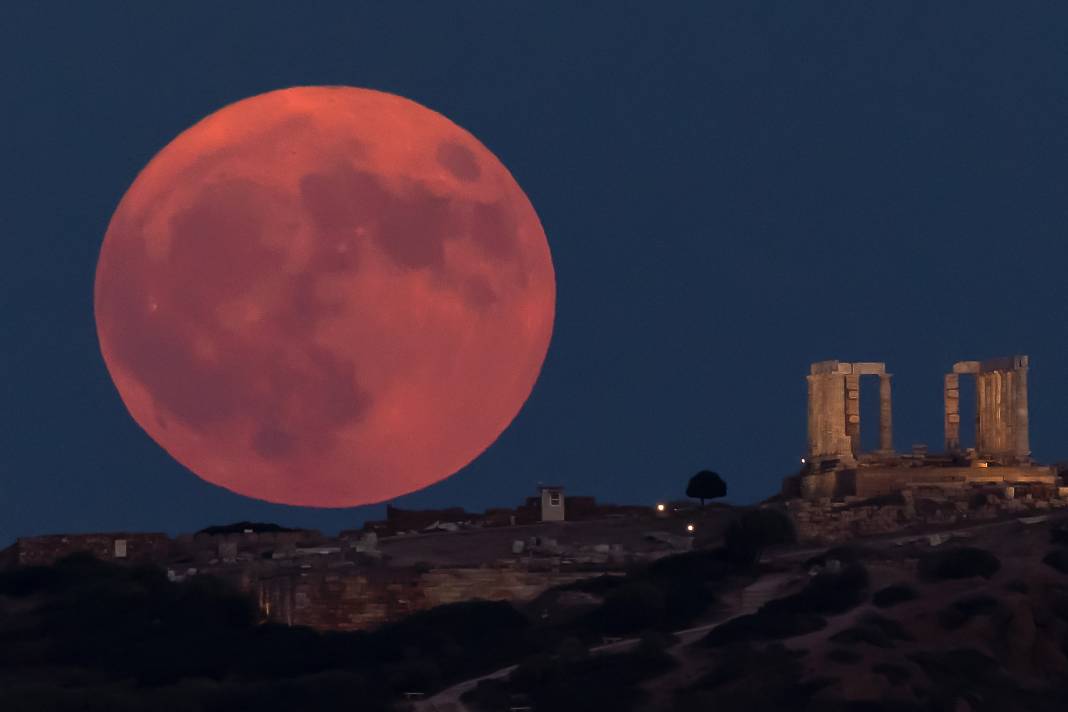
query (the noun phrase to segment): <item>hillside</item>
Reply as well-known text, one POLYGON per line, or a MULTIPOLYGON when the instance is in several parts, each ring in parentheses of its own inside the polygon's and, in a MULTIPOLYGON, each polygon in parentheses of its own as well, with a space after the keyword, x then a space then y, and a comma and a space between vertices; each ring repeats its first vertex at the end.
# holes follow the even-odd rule
POLYGON ((596 644, 611 636, 636 635, 647 629, 669 631, 717 614, 720 593, 752 575, 745 555, 735 561, 726 549, 701 549, 552 589, 525 605, 479 600, 434 607, 370 631, 318 631, 307 627, 282 625, 265 618, 258 602, 221 579, 203 573, 173 581, 165 570, 149 563, 137 565, 104 562, 87 553, 72 554, 51 565, 17 567, 0 574, 0 708, 7 712, 54 710, 175 710, 205 712, 240 710, 387 710, 408 692, 430 692, 517 660, 596 644))
POLYGON ((587 710, 600 691, 610 690, 612 709, 642 712, 657 710, 854 710, 949 711, 1061 710, 1068 686, 1068 519, 1015 520, 949 533, 911 538, 872 539, 818 553, 780 551, 761 576, 776 585, 777 595, 754 612, 732 618, 692 643, 649 640, 621 656, 565 656, 528 660, 502 682, 487 682, 465 697, 468 710, 498 710, 523 698, 536 709, 587 710))
POLYGON ((105 563, 83 554, 68 557, 51 566, 24 567, 0 574, 0 708, 6 711, 77 710, 387 710, 404 707, 404 693, 452 690, 447 706, 419 705, 419 709, 492 712, 526 704, 537 710, 791 710, 879 710, 977 712, 988 710, 1052 711, 1068 686, 1068 517, 1016 519, 930 534, 866 539, 827 550, 789 545, 781 516, 766 512, 739 513, 723 537, 699 549, 550 589, 525 605, 481 601, 439 606, 369 632, 323 632, 264 621, 254 601, 209 575, 171 582, 159 568, 105 563), (495 679, 454 687, 512 664, 495 679))

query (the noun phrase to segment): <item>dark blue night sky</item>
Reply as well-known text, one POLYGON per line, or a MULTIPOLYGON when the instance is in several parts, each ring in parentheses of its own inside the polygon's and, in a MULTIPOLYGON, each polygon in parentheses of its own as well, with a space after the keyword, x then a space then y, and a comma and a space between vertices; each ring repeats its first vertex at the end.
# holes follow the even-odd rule
POLYGON ((1068 397, 1065 267, 1068 249, 1068 6, 1063 3, 911 2, 612 2, 11 3, 0 21, 2 230, 5 249, 0 271, 0 544, 33 533, 118 529, 185 531, 246 518, 335 530, 381 514, 383 507, 321 511, 265 504, 207 485, 170 459, 128 416, 99 356, 91 293, 97 254, 112 211, 140 168, 173 137, 208 113, 244 97, 292 85, 347 84, 398 93, 441 112, 474 134, 508 166, 537 209, 551 244, 558 283, 557 326, 540 381, 514 424, 479 460, 447 481, 397 502, 406 507, 512 505, 542 480, 615 502, 643 502, 681 494, 689 474, 707 466, 724 474, 734 502, 753 502, 774 493, 805 447, 805 372, 814 359, 884 360, 895 375, 895 446, 942 443, 942 375, 955 360, 1030 353, 1032 445, 1040 462, 1068 459, 1063 409, 1068 397))

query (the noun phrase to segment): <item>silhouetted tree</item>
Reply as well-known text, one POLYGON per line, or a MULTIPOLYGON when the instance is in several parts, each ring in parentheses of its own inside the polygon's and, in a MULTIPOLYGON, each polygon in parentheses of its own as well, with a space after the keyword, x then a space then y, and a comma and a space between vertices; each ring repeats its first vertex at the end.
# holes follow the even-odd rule
POLYGON ((689 481, 686 491, 686 497, 699 499, 703 508, 706 499, 713 499, 723 497, 727 494, 727 486, 725 482, 717 473, 707 470, 702 470, 693 476, 689 481))

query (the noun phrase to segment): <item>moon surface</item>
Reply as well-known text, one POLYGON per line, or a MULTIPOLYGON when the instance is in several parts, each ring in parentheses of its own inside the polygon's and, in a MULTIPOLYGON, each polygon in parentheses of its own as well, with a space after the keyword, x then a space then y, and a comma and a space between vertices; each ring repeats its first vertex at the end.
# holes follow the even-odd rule
POLYGON ((107 229, 96 272, 94 308, 103 360, 133 419, 175 459, 209 482, 250 497, 294 505, 340 507, 380 502, 430 485, 460 470, 490 446, 515 417, 534 386, 548 349, 555 311, 555 279, 548 243, 534 208, 504 165, 472 135, 434 111, 396 95, 349 87, 296 87, 244 99, 211 114, 175 138, 148 163, 122 198, 107 229))

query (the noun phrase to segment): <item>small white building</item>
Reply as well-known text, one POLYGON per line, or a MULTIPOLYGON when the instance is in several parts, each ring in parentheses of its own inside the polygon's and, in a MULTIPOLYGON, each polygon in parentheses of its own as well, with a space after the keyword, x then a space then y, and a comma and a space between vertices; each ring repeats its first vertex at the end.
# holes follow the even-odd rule
POLYGON ((541 521, 565 521, 565 509, 564 488, 561 486, 551 486, 541 485, 539 489, 541 505, 541 521))

